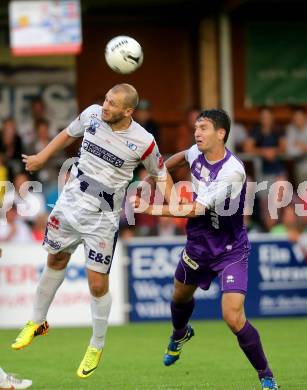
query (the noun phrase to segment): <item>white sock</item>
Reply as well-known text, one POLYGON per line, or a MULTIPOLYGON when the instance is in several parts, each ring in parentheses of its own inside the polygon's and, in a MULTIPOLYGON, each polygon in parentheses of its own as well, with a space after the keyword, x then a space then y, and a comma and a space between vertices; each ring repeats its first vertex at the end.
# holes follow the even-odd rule
POLYGON ((91 296, 91 308, 93 327, 93 334, 90 343, 91 346, 98 349, 102 349, 104 345, 105 339, 108 323, 108 318, 110 313, 111 307, 111 303, 112 301, 110 292, 101 297, 97 297, 91 296))
POLYGON ((54 270, 50 268, 46 265, 43 271, 36 291, 33 308, 32 318, 33 322, 37 323, 41 323, 46 320, 47 313, 55 295, 58 289, 62 283, 65 277, 65 273, 66 269, 60 270, 54 270))
POLYGON ((5 380, 6 376, 6 374, 4 370, 0 367, 0 383, 5 380))

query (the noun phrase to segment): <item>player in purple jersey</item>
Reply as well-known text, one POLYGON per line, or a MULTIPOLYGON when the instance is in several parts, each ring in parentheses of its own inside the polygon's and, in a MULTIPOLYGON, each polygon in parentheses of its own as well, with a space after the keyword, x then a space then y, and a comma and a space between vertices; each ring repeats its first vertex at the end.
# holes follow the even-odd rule
MULTIPOLYGON (((252 365, 257 370, 263 390, 276 390, 278 387, 264 353, 258 332, 245 317, 244 302, 247 290, 249 243, 243 220, 243 212, 246 187, 246 175, 242 162, 229 151, 225 146, 230 130, 230 118, 224 110, 213 109, 201 112, 195 123, 195 144, 189 150, 178 153, 170 158, 166 163, 167 169, 171 170, 188 162, 191 169, 192 182, 194 189, 194 201, 190 204, 162 206, 162 216, 173 216, 177 205, 176 216, 189 217, 187 225, 187 241, 176 270, 173 295, 171 305, 172 320, 174 329, 164 357, 164 364, 169 367, 178 360, 183 346, 195 333, 189 322, 194 308, 194 292, 199 287, 207 291, 214 277, 218 276, 222 295, 222 311, 224 320, 238 339, 238 343, 252 365)), ((161 215, 161 210, 150 205, 145 212, 151 215, 161 215)))

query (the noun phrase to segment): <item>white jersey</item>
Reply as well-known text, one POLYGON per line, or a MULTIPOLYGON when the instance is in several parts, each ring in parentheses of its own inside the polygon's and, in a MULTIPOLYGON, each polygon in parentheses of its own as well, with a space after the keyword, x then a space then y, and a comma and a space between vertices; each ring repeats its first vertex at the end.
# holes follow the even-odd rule
POLYGON ((95 104, 84 110, 66 129, 67 133, 73 137, 83 137, 78 163, 74 164, 71 173, 71 177, 65 186, 61 198, 61 202, 71 206, 74 201, 81 202, 84 208, 93 211, 118 212, 121 208, 126 189, 133 176, 133 171, 140 163, 144 165, 149 175, 163 179, 166 175, 166 168, 153 136, 133 120, 128 129, 120 131, 113 131, 109 125, 101 119, 102 115, 102 106, 95 104))
POLYGON ((203 153, 199 151, 197 145, 194 145, 185 152, 185 157, 191 168, 193 186, 195 195, 194 197, 196 201, 204 205, 207 209, 211 209, 214 206, 224 202, 229 195, 234 200, 241 192, 245 182, 246 182, 246 173, 242 162, 226 148, 225 157, 217 162, 207 161, 203 153), (231 194, 228 193, 229 188, 231 190, 231 194))

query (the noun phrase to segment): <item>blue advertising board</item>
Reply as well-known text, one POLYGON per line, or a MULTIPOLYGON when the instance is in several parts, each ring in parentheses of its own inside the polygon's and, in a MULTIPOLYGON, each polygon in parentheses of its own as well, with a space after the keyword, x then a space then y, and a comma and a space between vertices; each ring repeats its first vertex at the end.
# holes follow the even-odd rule
MULTIPOLYGON (((246 313, 250 317, 301 315, 307 315, 307 260, 298 246, 290 243, 286 240, 277 240, 268 235, 262 235, 256 239, 252 239, 252 247, 249 259, 249 285, 246 303, 246 313)), ((170 319, 170 304, 175 269, 185 242, 185 237, 177 237, 173 239, 150 238, 132 240, 127 245, 127 251, 129 259, 128 274, 129 302, 131 306, 130 321, 142 321, 165 320, 170 319)), ((210 289, 206 291, 198 289, 195 294, 196 302, 193 319, 212 319, 221 318, 220 300, 221 294, 217 278, 211 285, 210 289)))

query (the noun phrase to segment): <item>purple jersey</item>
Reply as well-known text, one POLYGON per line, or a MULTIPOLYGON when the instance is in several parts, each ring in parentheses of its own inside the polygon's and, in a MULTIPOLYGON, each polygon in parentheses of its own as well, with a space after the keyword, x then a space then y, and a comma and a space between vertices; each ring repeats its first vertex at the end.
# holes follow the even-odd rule
POLYGON ((205 215, 195 218, 189 218, 187 225, 187 239, 186 250, 189 256, 200 264, 223 259, 231 254, 231 252, 240 248, 245 248, 248 243, 248 239, 246 229, 243 222, 243 213, 246 189, 246 176, 244 167, 242 162, 227 149, 223 159, 216 162, 208 162, 203 154, 198 150, 197 145, 193 145, 186 153, 186 158, 191 167, 192 181, 194 188, 194 200, 206 207, 206 211, 205 215))

